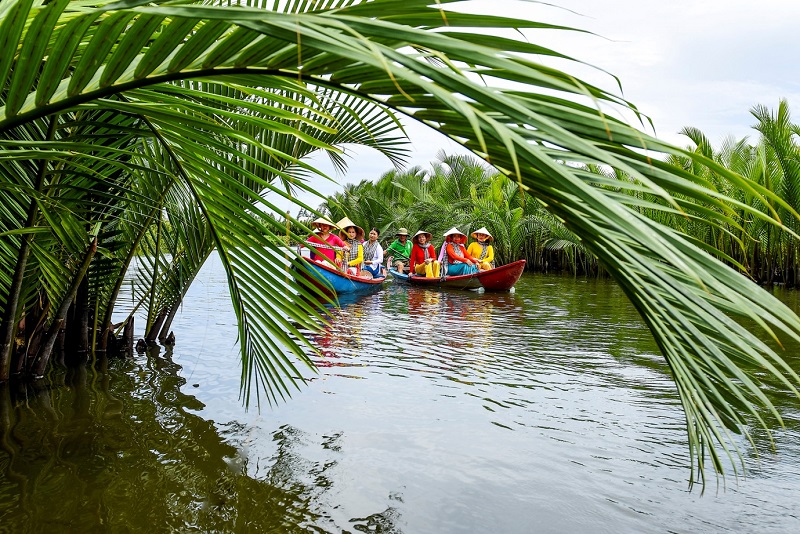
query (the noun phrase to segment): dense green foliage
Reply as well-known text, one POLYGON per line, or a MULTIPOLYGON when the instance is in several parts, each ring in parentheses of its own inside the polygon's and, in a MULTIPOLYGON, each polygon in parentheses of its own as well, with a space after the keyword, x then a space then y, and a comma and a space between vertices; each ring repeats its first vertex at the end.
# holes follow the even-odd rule
MULTIPOLYGON (((388 172, 376 180, 347 185, 319 208, 336 220, 346 215, 365 228, 376 226, 388 243, 399 227, 430 230, 437 239, 453 225, 468 233, 484 225, 496 238, 494 245, 500 265, 525 258, 530 269, 538 271, 561 270, 577 274, 594 275, 603 272, 597 257, 583 247, 579 238, 532 197, 526 196, 510 178, 476 158, 441 154, 428 173, 419 168, 388 172)), ((728 209, 741 213, 734 224, 715 225, 702 217, 686 217, 683 212, 669 213, 662 198, 648 192, 636 192, 614 185, 613 181, 632 182, 630 175, 615 169, 593 165, 582 166, 589 180, 593 174, 603 178, 597 183, 632 196, 637 202, 628 201, 639 212, 699 242, 724 262, 762 284, 783 283, 793 287, 797 285, 800 260, 796 235, 800 232, 795 214, 800 208, 800 148, 798 144, 799 126, 791 122, 787 103, 782 101, 774 112, 760 105, 752 109, 758 135, 754 145, 747 139, 727 139, 716 149, 704 134, 696 129, 686 127, 682 132, 693 143, 686 149, 711 159, 729 171, 745 176, 774 193, 783 202, 767 201, 742 189, 727 176, 684 156, 669 156, 673 164, 704 177, 734 202, 726 202, 728 209), (763 218, 747 217, 738 203, 746 205, 768 217, 774 211, 792 232, 780 231, 763 218)), ((707 209, 720 211, 710 203, 707 209)))
POLYGON ((373 182, 367 180, 355 185, 347 185, 318 208, 337 220, 346 215, 365 228, 376 226, 385 245, 392 241, 396 231, 403 226, 413 233, 419 228, 432 232, 434 245, 441 243, 443 234, 454 225, 466 233, 485 226, 495 239, 493 244, 498 265, 526 258, 529 269, 540 271, 556 271, 564 269, 574 272, 598 274, 597 258, 586 251, 579 238, 566 227, 532 196, 525 194, 516 182, 476 158, 441 154, 438 161, 433 162, 431 174, 416 168, 402 171, 392 170, 373 182))

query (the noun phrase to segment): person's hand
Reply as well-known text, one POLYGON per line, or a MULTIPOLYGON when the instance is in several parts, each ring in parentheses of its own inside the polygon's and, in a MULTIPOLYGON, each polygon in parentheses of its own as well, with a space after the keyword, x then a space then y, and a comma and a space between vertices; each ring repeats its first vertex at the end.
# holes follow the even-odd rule
POLYGON ((345 250, 349 251, 351 247, 350 246, 349 244, 345 243, 343 247, 345 250))

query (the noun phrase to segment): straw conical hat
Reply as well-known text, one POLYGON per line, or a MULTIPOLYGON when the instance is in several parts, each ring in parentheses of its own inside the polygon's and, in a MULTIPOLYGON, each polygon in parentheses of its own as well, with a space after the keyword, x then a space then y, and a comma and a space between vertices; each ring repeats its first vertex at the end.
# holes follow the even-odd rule
POLYGON ((413 236, 412 241, 413 242, 418 244, 418 237, 421 235, 425 235, 427 239, 428 243, 429 243, 432 238, 432 234, 429 232, 425 232, 427 231, 420 230, 413 236))
POLYGON ((444 235, 444 237, 447 237, 453 235, 459 235, 465 237, 467 236, 455 227, 452 227, 451 229, 447 231, 444 235))
POLYGON ((472 238, 478 239, 477 238, 476 234, 483 234, 487 235, 489 240, 494 241, 493 237, 486 228, 485 226, 471 233, 472 238))
POLYGON ((329 220, 324 217, 319 217, 311 223, 312 228, 316 228, 320 225, 327 225, 332 228, 336 226, 329 220))
POLYGON ((342 239, 346 239, 347 235, 345 229, 349 227, 355 227, 356 231, 356 239, 363 240, 365 234, 363 228, 358 226, 347 217, 343 217, 336 225, 340 230, 339 235, 342 239))

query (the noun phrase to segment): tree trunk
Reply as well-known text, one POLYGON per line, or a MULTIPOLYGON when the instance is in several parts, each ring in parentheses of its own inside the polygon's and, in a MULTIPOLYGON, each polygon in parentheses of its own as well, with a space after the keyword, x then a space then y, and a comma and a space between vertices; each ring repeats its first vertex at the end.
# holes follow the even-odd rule
POLYGON ((124 348, 126 357, 132 357, 133 353, 134 345, 133 338, 134 340, 134 316, 130 315, 123 328, 123 333, 122 344, 124 348))
POLYGON ((78 291, 80 285, 85 277, 92 259, 97 250, 97 238, 95 237, 87 250, 82 264, 76 273, 71 287, 64 299, 51 324, 41 348, 28 371, 35 376, 39 376, 43 375, 50 358, 54 344, 61 328, 63 328, 68 310, 78 291))
MULTIPOLYGON (((0 324, 0 381, 8 380, 10 373, 11 355, 13 347, 17 311, 27 263, 30 252, 30 244, 33 238, 33 234, 25 234, 22 238, 6 304, 5 313, 0 324)), ((35 193, 39 193, 42 189, 48 166, 46 159, 40 162, 39 170, 34 187, 35 193)), ((24 228, 32 228, 36 220, 38 209, 36 199, 32 198, 28 211, 24 228)), ((50 119, 47 135, 47 140, 53 140, 58 119, 58 115, 53 115, 50 119)))
POLYGON ((87 360, 89 345, 89 310, 88 303, 89 293, 87 276, 84 276, 79 286, 76 297, 71 308, 72 314, 68 322, 69 326, 69 336, 72 342, 69 345, 65 353, 65 363, 69 366, 76 366, 85 363, 87 360))
POLYGON ((84 353, 89 351, 89 305, 88 301, 89 297, 88 273, 83 279, 80 285, 76 299, 76 325, 78 329, 78 342, 77 351, 84 353))
POLYGON ((147 333, 146 332, 145 341, 149 344, 154 344, 156 340, 167 315, 167 310, 162 309, 155 318, 153 323, 147 333))
POLYGON ((159 342, 163 345, 171 327, 173 321, 180 306, 180 302, 173 305, 170 310, 165 320, 158 336, 159 342))

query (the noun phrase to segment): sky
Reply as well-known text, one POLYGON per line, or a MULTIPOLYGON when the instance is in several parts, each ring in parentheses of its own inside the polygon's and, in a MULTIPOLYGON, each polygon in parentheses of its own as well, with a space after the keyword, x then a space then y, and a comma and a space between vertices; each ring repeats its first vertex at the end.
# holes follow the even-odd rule
MULTIPOLYGON (((678 132, 688 126, 701 129, 716 146, 727 136, 756 138, 750 109, 759 104, 775 109, 780 99, 786 99, 800 122, 800 70, 798 66, 800 2, 793 0, 560 0, 552 0, 550 6, 534 2, 513 2, 509 0, 475 0, 469 3, 470 11, 516 16, 588 30, 589 34, 548 30, 526 31, 526 37, 532 42, 547 46, 616 75, 622 84, 622 95, 653 120, 655 131, 646 131, 681 147, 690 142, 678 132)), ((371 149, 347 147, 348 172, 338 176, 321 155, 309 161, 343 184, 376 179, 392 168, 391 163, 371 149)), ((452 155, 466 152, 437 132, 411 121, 404 121, 410 137, 411 157, 407 166, 419 166, 428 169, 440 150, 452 155)), ((615 80, 598 69, 555 65, 609 91, 619 93, 615 80)), ((319 180, 313 183, 326 195, 341 189, 338 185, 319 180)), ((304 196, 302 200, 316 207, 320 200, 304 196)))

